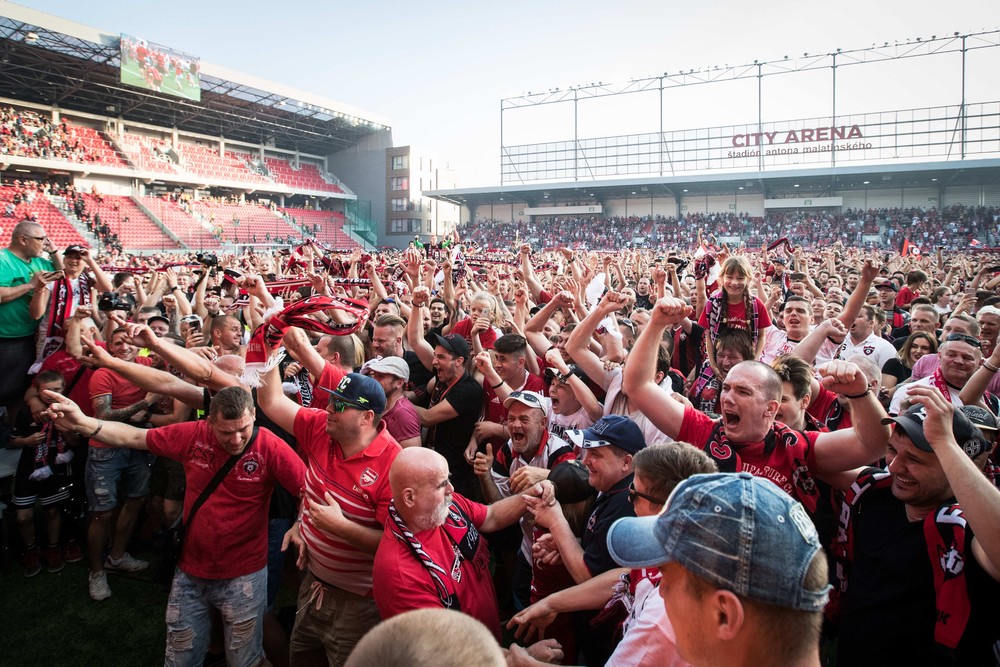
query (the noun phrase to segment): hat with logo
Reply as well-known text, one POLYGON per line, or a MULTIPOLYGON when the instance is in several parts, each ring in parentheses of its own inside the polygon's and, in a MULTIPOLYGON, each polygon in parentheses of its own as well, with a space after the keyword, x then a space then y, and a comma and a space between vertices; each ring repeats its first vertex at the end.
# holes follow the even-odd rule
POLYGON ((72 255, 81 255, 88 249, 82 245, 74 244, 66 247, 63 252, 63 256, 72 255))
POLYGON ((537 392, 529 391, 515 391, 510 393, 503 403, 503 407, 508 410, 515 401, 531 408, 541 409, 543 416, 548 416, 549 408, 549 400, 537 392))
POLYGON ((384 357, 377 357, 366 362, 361 369, 361 373, 367 375, 376 372, 392 375, 408 382, 410 373, 408 364, 401 357, 389 356, 384 357))
POLYGON ((342 401, 355 408, 363 410, 371 410, 377 414, 381 414, 385 410, 386 397, 382 386, 371 377, 357 373, 349 373, 343 377, 335 389, 330 389, 321 386, 320 388, 330 393, 333 399, 342 401))
POLYGON ((468 344, 462 335, 451 333, 443 336, 432 332, 425 339, 433 346, 440 346, 466 360, 470 359, 470 352, 468 344))
POLYGON ((633 568, 650 567, 673 562, 720 588, 752 600, 801 611, 820 611, 828 601, 829 585, 813 591, 805 586, 807 574, 821 547, 816 529, 802 505, 770 481, 743 472, 695 475, 681 482, 670 495, 663 511, 658 516, 622 518, 612 524, 607 537, 609 553, 620 565, 633 568))
MULTIPOLYGON (((902 428, 909 438, 917 448, 927 452, 934 452, 933 448, 925 436, 923 423, 927 416, 926 409, 922 404, 915 404, 903 413, 894 417, 890 417, 882 420, 882 424, 895 424, 902 428)), ((955 440, 970 458, 976 458, 989 446, 981 431, 973 424, 962 410, 955 410, 952 419, 952 428, 955 440)))
POLYGON ((973 425, 983 431, 998 431, 998 423, 996 417, 988 410, 982 407, 975 405, 965 405, 960 408, 973 425))
POLYGON ((876 290, 884 288, 893 290, 893 291, 898 293, 899 289, 893 281, 885 279, 875 281, 874 286, 876 290))
POLYGON ((633 455, 646 446, 645 439, 641 430, 631 419, 618 415, 608 415, 600 419, 587 429, 566 431, 566 435, 575 445, 585 449, 589 449, 613 445, 633 455))

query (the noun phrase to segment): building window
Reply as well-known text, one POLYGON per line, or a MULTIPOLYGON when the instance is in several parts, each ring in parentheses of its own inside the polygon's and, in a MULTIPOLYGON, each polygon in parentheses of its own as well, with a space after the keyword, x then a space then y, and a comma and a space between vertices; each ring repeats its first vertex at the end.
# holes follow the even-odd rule
POLYGON ((408 200, 405 198, 393 198, 391 201, 391 211, 396 212, 406 211, 407 209, 408 200))
POLYGON ((404 170, 408 169, 408 156, 404 155, 399 156, 392 156, 392 170, 404 170))
POLYGON ((391 177, 390 182, 390 187, 392 191, 408 190, 408 177, 391 177))

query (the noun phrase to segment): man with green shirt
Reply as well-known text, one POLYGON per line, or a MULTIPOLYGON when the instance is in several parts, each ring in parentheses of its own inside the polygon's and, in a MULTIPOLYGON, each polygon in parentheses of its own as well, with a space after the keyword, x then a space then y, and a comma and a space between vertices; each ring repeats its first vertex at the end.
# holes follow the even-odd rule
POLYGON ((53 244, 40 224, 25 219, 14 227, 9 246, 0 251, 0 369, 0 411, 20 401, 27 386, 27 372, 35 357, 35 343, 39 322, 48 304, 42 287, 56 278, 61 264, 53 244), (47 253, 52 259, 43 258, 47 253))

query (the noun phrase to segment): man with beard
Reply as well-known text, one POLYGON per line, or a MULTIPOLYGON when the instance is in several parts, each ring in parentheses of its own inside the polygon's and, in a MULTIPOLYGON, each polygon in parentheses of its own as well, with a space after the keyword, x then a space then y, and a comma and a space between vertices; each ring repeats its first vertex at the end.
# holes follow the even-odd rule
POLYGON ((295 543, 299 552, 299 566, 309 568, 299 590, 299 610, 290 640, 291 664, 317 664, 325 660, 332 666, 342 665, 359 639, 378 622, 378 613, 371 599, 373 582, 372 565, 390 500, 389 469, 401 449, 380 421, 387 402, 382 387, 373 378, 355 373, 346 374, 332 391, 326 411, 301 407, 283 394, 277 369, 273 369, 257 393, 261 409, 281 428, 294 434, 307 465, 303 513, 284 540, 295 543))
MULTIPOLYGON (((513 524, 526 511, 524 496, 515 495, 487 506, 470 501, 456 493, 451 483, 447 459, 436 452, 425 448, 410 448, 400 452, 393 464, 389 476, 392 492, 389 516, 374 562, 374 598, 383 620, 413 609, 442 607, 461 611, 482 622, 499 641, 501 635, 497 603, 489 567, 489 554, 481 532, 493 532, 513 524)), ((544 503, 554 503, 551 484, 545 482, 529 490, 544 503)))
POLYGON ((891 664, 922 665, 993 665, 999 633, 995 621, 1000 610, 1000 492, 982 472, 990 447, 980 431, 935 388, 914 386, 910 398, 914 405, 905 413, 886 422, 896 423, 888 445, 888 470, 871 468, 841 475, 835 485, 846 494, 838 547, 838 570, 841 615, 837 651, 838 664, 856 666, 891 664), (889 632, 894 641, 884 641, 889 632))

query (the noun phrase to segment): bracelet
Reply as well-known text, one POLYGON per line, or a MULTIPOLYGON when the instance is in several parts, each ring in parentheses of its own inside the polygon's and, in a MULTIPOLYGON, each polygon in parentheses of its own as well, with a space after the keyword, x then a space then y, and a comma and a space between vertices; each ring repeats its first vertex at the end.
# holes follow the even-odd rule
POLYGON ((491 389, 495 389, 494 390, 502 386, 505 383, 502 379, 498 384, 494 385, 491 385, 491 389))
POLYGON ((982 365, 985 369, 992 373, 1000 372, 1000 367, 995 366, 987 360, 982 363, 982 365))
MULTIPOLYGON (((91 433, 84 436, 89 439, 94 438, 102 429, 105 422, 101 420, 98 420, 98 425, 96 429, 91 433)), ((83 435, 85 434, 80 434, 83 435)))
POLYGON ((871 392, 870 386, 866 386, 866 388, 864 392, 860 394, 856 395, 844 395, 844 397, 850 400, 860 399, 868 396, 871 392))
POLYGON ((170 291, 175 291, 179 289, 180 289, 179 285, 176 285, 172 287, 171 286, 170 291))

